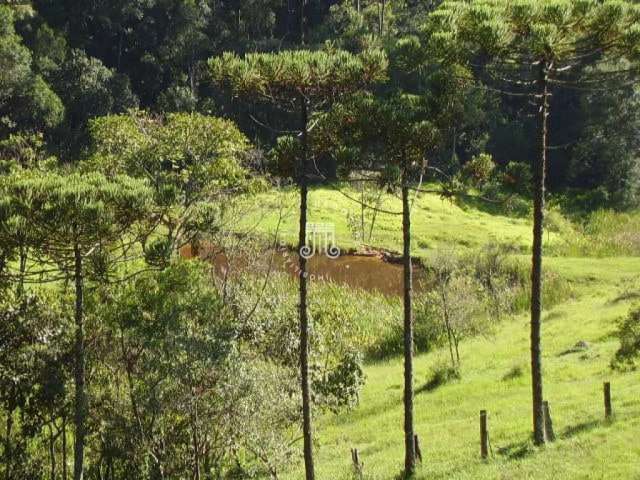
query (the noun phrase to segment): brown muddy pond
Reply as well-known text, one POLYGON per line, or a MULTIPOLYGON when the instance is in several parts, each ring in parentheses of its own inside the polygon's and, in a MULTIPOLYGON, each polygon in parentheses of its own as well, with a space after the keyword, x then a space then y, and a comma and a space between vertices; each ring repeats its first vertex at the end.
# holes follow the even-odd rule
MULTIPOLYGON (((400 296, 403 290, 403 266, 394 259, 389 259, 388 255, 373 253, 344 253, 336 258, 331 258, 323 254, 317 254, 308 259, 308 266, 310 282, 332 282, 350 287, 389 295, 400 296)), ((273 268, 279 271, 288 273, 293 277, 299 275, 298 263, 299 259, 297 251, 286 248, 281 248, 266 253, 273 254, 273 268)), ((196 255, 214 262, 217 273, 223 273, 230 266, 226 255, 221 252, 213 252, 212 248, 207 248, 205 254, 201 247, 196 254, 190 246, 182 248, 180 254, 185 258, 192 258, 196 255)), ((421 290, 426 276, 423 268, 417 262, 414 266, 414 280, 416 289, 421 290)), ((242 261, 238 268, 242 268, 242 261)))

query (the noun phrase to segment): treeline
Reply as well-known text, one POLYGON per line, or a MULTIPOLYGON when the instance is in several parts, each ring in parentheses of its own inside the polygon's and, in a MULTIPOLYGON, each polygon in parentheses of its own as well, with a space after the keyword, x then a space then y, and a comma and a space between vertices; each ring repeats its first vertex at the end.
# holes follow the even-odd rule
MULTIPOLYGON (((409 54, 407 40, 420 38, 425 23, 439 2, 380 0, 327 1, 260 0, 234 1, 141 0, 112 2, 46 1, 0 9, 2 45, 1 114, 0 136, 6 153, 36 134, 42 134, 48 151, 62 162, 74 162, 88 149, 88 121, 92 118, 138 107, 158 112, 196 112, 233 117, 248 136, 264 152, 271 149, 286 118, 268 106, 249 106, 225 95, 223 90, 211 83, 205 60, 230 50, 237 53, 278 51, 305 46, 314 48, 326 42, 354 53, 373 47, 382 47, 399 62, 391 64, 393 82, 410 80, 416 88, 434 91, 447 89, 445 79, 429 73, 430 58, 408 80, 402 61, 416 62, 401 55, 409 54), (271 129, 261 126, 268 118, 271 129)), ((552 190, 580 195, 580 207, 590 209, 602 206, 621 208, 637 206, 640 181, 639 153, 640 101, 637 84, 621 76, 597 88, 565 88, 552 96, 548 184, 552 190)), ((449 104, 452 119, 432 157, 432 164, 453 175, 475 156, 486 152, 504 170, 510 162, 529 166, 536 155, 536 124, 525 97, 500 95, 496 75, 475 67, 470 78, 458 85, 463 98, 449 104)), ((615 59, 593 68, 606 71, 624 69, 623 60, 615 59)), ((334 177, 337 162, 328 157, 319 162, 325 172, 334 177)))

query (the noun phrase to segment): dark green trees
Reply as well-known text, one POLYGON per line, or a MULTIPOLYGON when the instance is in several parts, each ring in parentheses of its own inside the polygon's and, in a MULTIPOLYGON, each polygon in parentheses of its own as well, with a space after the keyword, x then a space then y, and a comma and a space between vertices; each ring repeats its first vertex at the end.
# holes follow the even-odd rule
POLYGON ((35 70, 31 53, 15 30, 16 13, 13 8, 6 5, 0 5, 0 137, 11 131, 30 129, 41 129, 55 127, 62 119, 64 108, 62 102, 45 81, 35 70))

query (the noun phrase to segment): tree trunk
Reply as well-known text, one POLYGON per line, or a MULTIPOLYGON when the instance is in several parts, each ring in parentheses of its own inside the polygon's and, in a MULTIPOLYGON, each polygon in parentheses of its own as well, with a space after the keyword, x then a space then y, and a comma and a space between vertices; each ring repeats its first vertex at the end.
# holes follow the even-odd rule
POLYGON ((12 460, 12 442, 11 438, 13 426, 13 407, 10 400, 7 410, 6 426, 5 449, 4 455, 5 461, 5 478, 8 480, 12 477, 12 473, 11 473, 13 461, 12 460))
POLYGON ((405 477, 411 476, 415 470, 415 455, 413 409, 413 329, 412 292, 413 286, 411 252, 411 229, 409 192, 407 166, 405 162, 402 176, 403 230, 403 251, 404 283, 403 293, 404 297, 404 422, 405 444, 405 477))
POLYGON ((21 245, 20 247, 19 262, 19 276, 17 290, 17 297, 21 304, 21 308, 26 308, 23 301, 25 276, 27 265, 28 257, 27 248, 21 245))
POLYGON ((548 114, 549 106, 548 99, 547 62, 541 61, 537 89, 541 103, 539 111, 539 154, 535 157, 534 172, 534 198, 532 264, 531 279, 531 362, 533 413, 534 442, 537 446, 545 443, 543 406, 543 388, 541 350, 541 321, 542 299, 542 251, 545 193, 545 183, 547 147, 548 114))
POLYGON ((379 7, 379 36, 382 36, 383 34, 384 27, 385 9, 386 0, 380 0, 379 7))
POLYGON ((55 438, 53 434, 53 429, 51 425, 49 425, 49 446, 50 468, 50 480, 56 480, 56 468, 55 447, 55 438))
POLYGON ((451 363, 452 368, 456 368, 456 364, 454 356, 453 345, 453 334, 449 319, 448 300, 446 294, 446 289, 448 288, 448 284, 441 279, 440 278, 441 298, 443 306, 443 314, 446 332, 447 332, 448 344, 450 353, 451 363))
POLYGON ((313 446, 311 408, 311 391, 309 376, 309 324, 307 302, 308 279, 307 268, 307 259, 303 254, 306 244, 308 181, 308 108, 306 99, 302 95, 300 99, 301 106, 302 155, 300 161, 300 212, 299 235, 299 293, 300 341, 300 361, 303 419, 303 431, 304 453, 306 480, 314 480, 313 446))
POLYGON ((454 330, 453 334, 453 338, 455 347, 456 358, 457 362, 457 367, 458 369, 460 368, 460 364, 459 345, 459 339, 454 330))
POLYGON ((197 399, 194 399, 193 437, 194 459, 194 480, 201 480, 200 467, 200 443, 198 437, 198 420, 197 399))
POLYGON ((74 421, 75 425, 74 448, 74 480, 83 480, 84 470, 84 452, 85 430, 86 410, 85 385, 85 359, 84 342, 83 319, 83 287, 82 256, 78 244, 74 245, 75 263, 75 273, 74 277, 75 283, 75 357, 74 375, 75 385, 74 421))
POLYGON ((305 12, 304 12, 306 0, 299 0, 299 19, 298 17, 299 24, 299 28, 300 44, 303 45, 305 44, 305 12))
POLYGON ((66 425, 67 419, 65 414, 62 419, 62 479, 67 480, 67 436, 66 425))
POLYGON ((365 185, 363 180, 361 183, 361 216, 360 220, 361 226, 360 231, 361 229, 361 237, 360 239, 363 244, 365 241, 365 185))

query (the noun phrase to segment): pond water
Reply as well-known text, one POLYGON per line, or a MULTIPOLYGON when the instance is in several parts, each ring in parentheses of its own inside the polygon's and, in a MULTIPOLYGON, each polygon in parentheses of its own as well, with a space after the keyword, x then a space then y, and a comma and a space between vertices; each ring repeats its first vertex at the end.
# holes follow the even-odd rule
MULTIPOLYGON (((316 254, 308 260, 308 269, 310 281, 333 282, 354 288, 381 293, 387 295, 401 296, 403 289, 403 266, 394 259, 390 260, 384 255, 377 253, 358 254, 350 253, 345 253, 336 258, 331 258, 323 254, 316 254)), ((297 251, 283 248, 274 252, 274 268, 280 271, 289 273, 293 278, 299 274, 297 251)), ((198 256, 205 256, 214 262, 219 273, 224 272, 228 265, 228 261, 224 253, 217 253, 211 254, 212 248, 207 248, 207 254, 203 254, 202 249, 198 251, 198 256)), ((423 268, 416 264, 414 268, 414 279, 416 290, 421 290, 425 277, 423 268)), ((186 258, 193 258, 195 254, 189 245, 181 250, 181 255, 186 258)))

